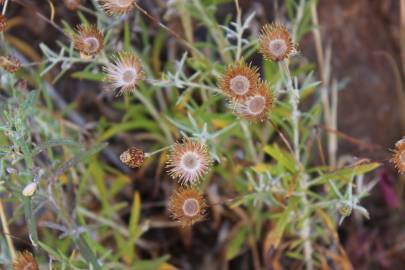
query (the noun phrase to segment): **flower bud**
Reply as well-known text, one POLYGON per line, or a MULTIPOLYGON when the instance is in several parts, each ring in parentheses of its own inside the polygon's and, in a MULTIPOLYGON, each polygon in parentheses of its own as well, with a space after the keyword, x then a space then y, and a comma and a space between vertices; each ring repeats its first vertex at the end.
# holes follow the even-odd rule
POLYGON ((36 182, 32 182, 28 184, 27 184, 23 190, 22 192, 23 196, 27 197, 31 197, 35 192, 37 188, 37 184, 36 182))

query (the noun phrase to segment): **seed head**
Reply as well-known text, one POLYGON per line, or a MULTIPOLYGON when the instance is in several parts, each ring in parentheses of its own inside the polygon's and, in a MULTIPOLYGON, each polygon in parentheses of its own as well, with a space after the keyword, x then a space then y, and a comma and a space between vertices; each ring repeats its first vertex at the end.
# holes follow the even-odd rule
POLYGON ((137 85, 139 81, 143 80, 145 76, 142 68, 141 63, 137 55, 131 52, 120 52, 115 58, 113 62, 104 67, 104 71, 106 72, 106 81, 110 84, 109 86, 120 94, 131 92, 135 91, 137 85))
POLYGON ((207 147, 203 144, 199 142, 195 142, 189 139, 185 139, 180 143, 176 143, 171 147, 169 155, 168 162, 167 166, 169 175, 174 179, 178 179, 181 184, 186 185, 192 185, 196 183, 205 175, 206 175, 212 163, 207 147))
POLYGON ((131 148, 125 151, 120 155, 120 159, 123 163, 132 168, 137 168, 143 165, 145 155, 143 150, 135 147, 131 147, 131 148))
POLYGON ((74 11, 72 10, 76 10, 80 4, 81 1, 79 0, 63 0, 65 5, 68 9, 74 11))
POLYGON ((252 95, 258 84, 259 80, 258 68, 249 66, 242 61, 229 66, 228 66, 225 72, 219 82, 219 87, 224 93, 227 96, 233 100, 237 101, 244 100, 252 95))
POLYGON ((404 138, 400 140, 395 144, 395 148, 393 156, 391 160, 391 161, 399 172, 401 174, 405 173, 405 138, 404 138))
POLYGON ((275 98, 270 86, 266 83, 261 82, 256 90, 252 96, 245 100, 239 103, 233 103, 232 107, 233 106, 237 115, 241 117, 246 119, 255 121, 255 120, 263 122, 267 119, 268 113, 271 109, 273 105, 275 98))
POLYGON ((11 73, 13 73, 17 72, 21 65, 21 63, 18 59, 14 57, 9 55, 10 56, 4 57, 5 56, 0 56, 0 67, 11 73))
POLYGON ((7 24, 7 19, 4 15, 0 14, 0 32, 4 32, 6 28, 7 24))
POLYGON ((176 220, 183 226, 189 226, 203 219, 206 211, 207 206, 203 197, 197 190, 193 188, 187 189, 181 189, 175 192, 170 198, 168 208, 170 212, 172 217, 176 220))
POLYGON ((136 0, 99 0, 100 3, 103 8, 107 14, 111 16, 114 15, 122 15, 127 13, 134 9, 134 8, 136 4, 136 0))
POLYGON ((77 27, 77 31, 73 36, 73 42, 74 46, 80 53, 82 58, 88 59, 93 57, 99 53, 103 49, 104 35, 99 31, 95 25, 84 25, 82 24, 77 27))
POLYGON ((295 50, 295 48, 288 30, 284 25, 277 23, 267 24, 263 27, 259 36, 260 50, 261 54, 269 61, 281 61, 288 58, 295 50))
POLYGON ((13 263, 13 269, 16 270, 38 270, 39 268, 38 264, 34 256, 28 251, 24 251, 19 253, 13 263))

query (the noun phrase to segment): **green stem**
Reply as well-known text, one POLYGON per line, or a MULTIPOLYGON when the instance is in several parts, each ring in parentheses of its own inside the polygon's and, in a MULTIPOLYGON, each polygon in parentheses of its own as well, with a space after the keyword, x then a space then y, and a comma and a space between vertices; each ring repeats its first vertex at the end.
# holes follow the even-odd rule
POLYGON ((239 122, 245 135, 246 139, 248 143, 248 147, 252 157, 255 163, 258 163, 258 155, 256 150, 254 146, 251 132, 248 127, 246 121, 243 120, 239 122))
POLYGON ((23 205, 25 217, 28 227, 29 231, 30 239, 34 247, 37 247, 38 245, 38 236, 36 222, 35 218, 32 212, 31 199, 30 197, 24 197, 23 205))
POLYGON ((169 141, 169 142, 173 142, 174 140, 168 127, 164 122, 158 111, 156 110, 151 102, 138 90, 136 91, 134 91, 134 95, 141 101, 148 110, 153 118, 155 119, 169 141))

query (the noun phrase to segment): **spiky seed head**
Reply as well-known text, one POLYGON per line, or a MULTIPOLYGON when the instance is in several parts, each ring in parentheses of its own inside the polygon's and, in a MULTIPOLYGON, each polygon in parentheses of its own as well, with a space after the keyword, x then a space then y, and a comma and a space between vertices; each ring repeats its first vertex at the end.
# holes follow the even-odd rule
POLYGON ((66 7, 70 10, 72 10, 72 11, 77 9, 81 2, 81 0, 63 0, 66 7))
POLYGON ((175 143, 171 148, 169 154, 168 162, 167 166, 169 175, 174 179, 178 179, 179 182, 183 185, 192 185, 198 183, 199 180, 208 173, 212 162, 208 149, 205 144, 189 139, 186 139, 181 142, 175 143))
POLYGON ((21 62, 15 57, 10 55, 5 57, 4 56, 0 56, 0 67, 11 73, 16 73, 21 66, 21 62))
POLYGON ((145 155, 143 150, 136 147, 131 147, 131 148, 123 152, 120 156, 120 160, 126 165, 132 168, 137 168, 141 166, 144 162, 145 155))
POLYGON ((98 54, 102 50, 104 46, 104 35, 99 31, 95 25, 86 25, 80 24, 82 25, 77 26, 77 31, 73 35, 73 42, 75 49, 79 51, 82 58, 87 59, 91 58, 98 54))
POLYGON ((294 43, 293 45, 292 39, 288 30, 285 26, 279 23, 275 23, 271 24, 266 24, 262 29, 259 36, 260 49, 259 50, 264 57, 266 59, 270 61, 281 61, 288 58, 295 50, 294 43))
POLYGON ((259 81, 259 73, 257 68, 240 61, 232 65, 228 66, 221 78, 219 82, 219 87, 223 92, 227 96, 231 99, 238 101, 247 99, 253 93, 257 86, 259 81))
POLYGON ((268 113, 271 109, 273 105, 275 98, 274 94, 270 86, 266 83, 261 82, 254 93, 244 101, 235 103, 231 103, 237 115, 248 120, 256 121, 260 121, 262 122, 266 120, 268 116, 268 113))
POLYGON ((106 80, 109 84, 109 88, 111 88, 119 94, 121 94, 136 91, 136 88, 139 82, 145 78, 144 72, 142 68, 141 62, 136 54, 132 52, 122 52, 115 56, 113 63, 110 63, 103 68, 106 74, 106 80))
POLYGON ((400 174, 401 174, 405 173, 405 138, 404 138, 400 140, 395 144, 395 148, 393 156, 391 159, 391 161, 394 165, 400 174))
POLYGON ((176 220, 183 226, 189 226, 203 219, 206 211, 207 206, 205 200, 200 192, 193 188, 186 189, 181 189, 175 192, 170 198, 168 208, 170 212, 172 217, 176 220))
POLYGON ((19 252, 16 258, 13 262, 13 269, 16 270, 38 270, 39 268, 38 264, 34 256, 28 251, 19 252))
POLYGON ((7 19, 4 15, 0 14, 0 32, 4 32, 7 26, 7 19))
POLYGON ((107 14, 111 16, 114 15, 122 15, 127 13, 133 10, 136 5, 136 0, 99 0, 99 2, 107 14))
POLYGON ((352 212, 352 207, 349 203, 345 202, 341 202, 337 205, 338 207, 338 211, 341 216, 346 217, 350 216, 352 212))

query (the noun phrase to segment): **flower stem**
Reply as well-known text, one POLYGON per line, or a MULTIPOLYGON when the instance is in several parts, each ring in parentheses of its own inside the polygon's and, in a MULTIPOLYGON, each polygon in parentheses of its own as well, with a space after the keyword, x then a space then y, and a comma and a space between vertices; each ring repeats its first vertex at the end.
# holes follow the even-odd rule
POLYGON ((0 200, 0 217, 3 229, 4 234, 9 248, 9 252, 12 260, 14 260, 16 257, 15 248, 13 242, 11 238, 7 220, 4 209, 2 200, 0 200))
POLYGON ((307 180, 305 176, 303 178, 300 174, 301 169, 300 160, 300 153, 299 130, 299 122, 300 112, 298 107, 299 101, 299 91, 296 86, 294 88, 292 77, 289 68, 288 63, 288 59, 279 63, 282 70, 286 79, 287 89, 289 93, 289 101, 291 105, 292 109, 292 117, 293 141, 294 154, 297 164, 299 167, 297 178, 298 178, 298 182, 302 191, 302 208, 302 215, 304 219, 300 234, 304 242, 304 256, 307 270, 311 270, 314 269, 312 257, 313 248, 310 239, 311 229, 311 225, 309 215, 309 207, 308 200, 306 192, 307 186, 307 180))
POLYGON ((155 119, 165 135, 169 142, 173 142, 174 141, 170 131, 167 125, 163 122, 162 118, 159 113, 154 107, 152 103, 138 90, 136 91, 134 91, 134 95, 141 101, 148 110, 154 119, 155 119))

